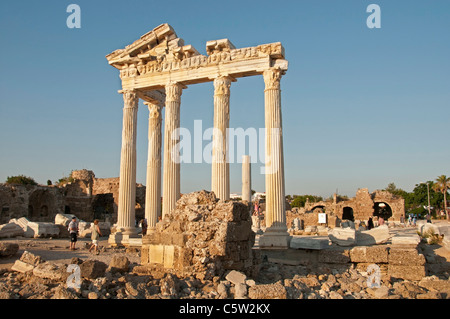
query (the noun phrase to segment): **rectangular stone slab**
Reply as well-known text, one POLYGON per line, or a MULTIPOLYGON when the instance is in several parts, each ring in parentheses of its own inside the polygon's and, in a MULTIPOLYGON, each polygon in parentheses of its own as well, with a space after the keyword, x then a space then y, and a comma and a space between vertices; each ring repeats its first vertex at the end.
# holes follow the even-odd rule
POLYGON ((290 243, 290 248, 297 249, 309 249, 318 250, 325 249, 329 248, 329 240, 328 236, 292 236, 290 243))

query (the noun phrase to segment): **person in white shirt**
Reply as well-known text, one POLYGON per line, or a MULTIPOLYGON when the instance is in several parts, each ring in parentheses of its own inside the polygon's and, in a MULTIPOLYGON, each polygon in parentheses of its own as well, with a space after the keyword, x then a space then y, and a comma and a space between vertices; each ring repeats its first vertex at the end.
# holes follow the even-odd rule
POLYGON ((75 248, 77 240, 78 230, 78 222, 76 221, 76 217, 74 216, 68 226, 68 230, 70 234, 70 248, 71 250, 75 250, 77 248, 75 248))

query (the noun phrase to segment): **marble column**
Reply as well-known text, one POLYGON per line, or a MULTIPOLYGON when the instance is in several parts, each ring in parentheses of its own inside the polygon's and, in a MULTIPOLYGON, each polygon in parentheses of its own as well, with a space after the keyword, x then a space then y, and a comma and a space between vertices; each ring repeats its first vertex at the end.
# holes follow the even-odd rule
POLYGON ((176 207, 176 202, 180 197, 180 170, 179 147, 179 136, 176 131, 180 126, 180 104, 182 91, 185 86, 179 83, 171 82, 165 86, 166 93, 165 114, 164 143, 164 157, 163 180, 163 196, 162 217, 163 217, 176 207))
POLYGON ((148 106, 149 112, 148 139, 148 154, 147 165, 146 188, 146 194, 145 217, 147 221, 149 229, 155 227, 161 215, 161 144, 162 139, 161 134, 161 124, 162 122, 161 107, 158 103, 144 102, 148 106))
POLYGON ((219 199, 226 200, 230 200, 230 183, 229 172, 228 149, 228 143, 229 113, 230 108, 229 104, 230 96, 230 88, 233 78, 226 76, 221 76, 214 79, 214 126, 213 137, 212 160, 212 170, 211 189, 219 199))
POLYGON ((242 158, 242 200, 251 203, 251 196, 252 198, 251 189, 251 169, 250 156, 245 154, 242 158))
POLYGON ((269 248, 287 248, 289 243, 289 235, 287 231, 285 205, 283 144, 282 129, 281 95, 280 84, 283 70, 273 68, 268 70, 264 71, 263 75, 265 84, 265 121, 266 132, 265 157, 266 162, 265 169, 266 197, 266 208, 265 212, 266 228, 265 232, 260 241, 261 246, 269 248))
POLYGON ((112 241, 116 244, 120 243, 124 235, 128 237, 137 235, 137 230, 135 226, 135 211, 136 189, 136 140, 138 103, 139 99, 136 91, 130 90, 122 92, 124 101, 123 116, 122 144, 121 151, 120 174, 119 191, 118 210, 117 229, 119 234, 113 235, 112 241))

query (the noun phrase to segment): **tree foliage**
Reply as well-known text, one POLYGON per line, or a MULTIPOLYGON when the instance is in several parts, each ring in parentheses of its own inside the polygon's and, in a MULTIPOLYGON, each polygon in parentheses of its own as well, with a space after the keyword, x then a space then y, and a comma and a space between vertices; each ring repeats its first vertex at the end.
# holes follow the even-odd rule
POLYGON ((291 207, 304 207, 307 200, 314 202, 322 201, 323 199, 322 197, 313 195, 293 195, 293 199, 291 203, 291 207))
POLYGON ((423 217, 428 211, 428 193, 429 191, 430 202, 430 206, 435 209, 432 209, 432 215, 436 215, 436 209, 442 207, 444 202, 444 194, 439 192, 435 190, 436 188, 434 181, 427 181, 429 182, 416 184, 412 192, 407 192, 401 188, 397 188, 394 183, 389 183, 385 190, 397 196, 404 198, 405 202, 405 210, 407 214, 415 214, 423 217))
POLYGON ((32 185, 37 185, 36 181, 33 178, 22 175, 17 175, 19 176, 8 176, 6 182, 6 184, 13 184, 32 185))

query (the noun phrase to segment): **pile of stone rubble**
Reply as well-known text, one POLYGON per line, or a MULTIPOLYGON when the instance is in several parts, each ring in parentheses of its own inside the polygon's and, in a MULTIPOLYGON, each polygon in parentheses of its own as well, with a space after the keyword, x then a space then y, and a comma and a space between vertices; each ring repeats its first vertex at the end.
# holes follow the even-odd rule
MULTIPOLYGON (((117 250, 109 264, 93 259, 81 260, 74 257, 70 263, 78 265, 80 272, 80 288, 69 288, 68 279, 74 275, 67 271, 69 265, 45 261, 40 257, 25 251, 10 270, 0 268, 0 299, 379 299, 400 299, 404 298, 431 299, 450 299, 450 280, 434 276, 425 276, 416 280, 397 279, 382 272, 378 287, 369 284, 367 270, 351 267, 344 271, 335 269, 323 273, 323 268, 313 272, 310 267, 302 265, 288 265, 267 261, 263 261, 257 278, 249 278, 244 273, 233 270, 228 272, 221 277, 217 276, 209 280, 200 279, 193 276, 180 277, 176 274, 165 273, 145 275, 135 272, 137 264, 131 263, 119 248, 106 248, 117 250)), ((16 255, 18 250, 17 244, 0 243, 0 256, 16 255)), ((359 258, 366 257, 363 252, 359 252, 359 258)))

